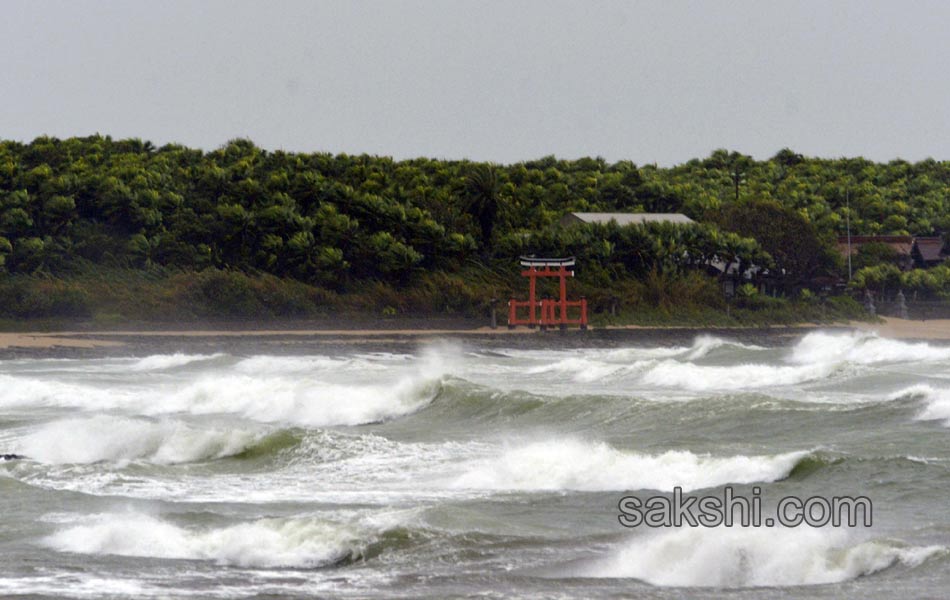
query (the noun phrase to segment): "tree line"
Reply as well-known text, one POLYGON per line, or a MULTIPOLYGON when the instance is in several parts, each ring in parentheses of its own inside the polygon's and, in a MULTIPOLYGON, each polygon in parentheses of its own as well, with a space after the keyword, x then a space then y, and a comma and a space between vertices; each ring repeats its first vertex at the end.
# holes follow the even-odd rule
POLYGON ((861 158, 817 159, 784 150, 763 161, 725 150, 669 168, 592 158, 562 160, 550 157, 508 165, 429 159, 396 160, 379 156, 267 151, 242 138, 209 152, 172 144, 159 147, 137 139, 119 140, 98 136, 64 139, 41 137, 27 143, 0 141, 0 264, 7 274, 67 274, 95 264, 142 270, 161 268, 201 271, 208 268, 266 273, 344 292, 368 280, 398 286, 411 284, 421 273, 452 272, 473 264, 513 270, 519 254, 572 254, 581 260, 579 274, 604 283, 657 271, 672 276, 726 262, 764 267, 791 286, 842 268, 832 244, 849 220, 853 234, 939 234, 950 229, 950 163, 933 161, 876 163, 861 158), (686 228, 665 225, 558 228, 558 219, 568 212, 681 212, 698 222, 686 228))

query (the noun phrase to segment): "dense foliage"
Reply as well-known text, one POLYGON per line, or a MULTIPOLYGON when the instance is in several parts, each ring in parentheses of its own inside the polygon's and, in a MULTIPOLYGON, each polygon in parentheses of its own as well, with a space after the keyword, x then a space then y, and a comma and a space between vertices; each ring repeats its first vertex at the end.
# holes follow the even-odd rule
POLYGON ((502 280, 515 274, 518 254, 573 254, 581 260, 580 279, 596 289, 644 281, 651 274, 671 280, 707 270, 709 264, 736 261, 743 267, 769 267, 791 285, 840 266, 830 246, 834 236, 843 233, 847 216, 854 234, 906 233, 930 235, 950 229, 950 164, 936 161, 875 163, 862 159, 812 159, 784 150, 765 162, 724 151, 668 169, 588 158, 570 161, 550 157, 506 166, 426 159, 397 161, 384 157, 268 152, 245 140, 235 140, 210 153, 171 144, 158 148, 147 142, 97 136, 62 140, 42 136, 30 143, 0 142, 0 266, 10 275, 44 274, 62 277, 96 268, 198 272, 210 269, 289 278, 336 293, 350 293, 375 282, 394 288, 432 285, 433 274, 485 268, 502 280), (683 212, 699 223, 691 226, 557 227, 558 220, 568 211, 683 212))

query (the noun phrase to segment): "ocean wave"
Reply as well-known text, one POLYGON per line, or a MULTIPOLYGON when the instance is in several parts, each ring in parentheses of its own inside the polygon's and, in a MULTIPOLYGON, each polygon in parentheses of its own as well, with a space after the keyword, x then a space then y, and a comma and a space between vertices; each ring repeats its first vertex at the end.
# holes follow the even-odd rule
POLYGON ((314 427, 373 423, 407 415, 432 402, 441 389, 441 380, 435 377, 407 376, 391 384, 345 384, 287 378, 256 377, 233 375, 218 375, 204 378, 167 397, 162 403, 145 409, 153 414, 184 412, 194 414, 234 414, 265 423, 281 422, 314 427))
POLYGON ((475 461, 463 468, 465 472, 450 484, 457 489, 515 490, 569 490, 592 491, 650 489, 671 492, 675 486, 687 491, 733 483, 737 484, 774 481, 786 478, 800 461, 810 453, 804 451, 768 456, 737 456, 717 457, 685 451, 671 451, 652 455, 618 450, 606 444, 567 439, 537 442, 506 450, 500 455, 475 461))
POLYGON ((700 335, 696 339, 691 347, 686 354, 687 360, 696 360, 704 357, 721 348, 725 348, 738 349, 750 351, 758 351, 766 349, 762 346, 743 344, 735 341, 708 335, 700 335))
POLYGON ((329 373, 258 372, 243 373, 217 368, 209 372, 194 374, 173 386, 167 382, 132 382, 105 387, 90 383, 7 375, 0 375, 0 407, 74 407, 91 411, 109 410, 152 416, 180 413, 200 415, 213 414, 231 414, 266 423, 282 422, 302 426, 356 425, 382 421, 407 415, 432 402, 440 392, 443 378, 451 371, 453 356, 426 350, 415 365, 409 364, 371 383, 333 381, 329 373))
POLYGON ((642 381, 649 385, 698 391, 731 390, 791 385, 825 379, 840 368, 836 363, 824 363, 795 366, 782 366, 763 364, 747 364, 732 366, 708 366, 670 360, 665 360, 647 369, 642 376, 642 381))
POLYGON ((814 332, 802 337, 779 363, 755 358, 756 354, 767 349, 709 335, 698 336, 690 347, 646 348, 633 347, 608 350, 589 350, 567 357, 563 352, 547 351, 520 352, 513 355, 537 362, 525 370, 530 375, 547 374, 561 375, 579 383, 620 381, 693 391, 738 390, 778 385, 784 386, 823 380, 850 369, 883 363, 950 361, 950 347, 936 346, 925 343, 910 343, 884 338, 869 332, 840 333, 814 332), (712 365, 698 363, 721 349, 745 352, 751 360, 740 364, 712 365))
POLYGON ((67 419, 45 424, 15 443, 17 450, 34 460, 50 464, 87 464, 99 462, 127 463, 131 461, 141 461, 156 464, 176 464, 217 459, 245 452, 261 440, 262 435, 248 430, 215 428, 203 429, 175 421, 143 419, 104 415, 67 419))
POLYGON ((734 341, 707 335, 702 335, 697 337, 690 347, 648 348, 633 347, 602 351, 588 351, 580 356, 564 357, 564 352, 540 351, 521 354, 532 358, 546 360, 545 364, 537 365, 527 369, 526 373, 534 375, 551 373, 569 375, 576 382, 587 383, 616 378, 627 378, 638 375, 658 365, 688 364, 693 361, 706 357, 718 349, 723 348, 741 349, 751 351, 764 350, 762 347, 743 344, 734 341))
POLYGON ((926 384, 917 384, 899 391, 890 396, 890 400, 913 399, 922 399, 926 404, 925 408, 916 416, 917 420, 941 420, 945 426, 950 426, 950 390, 944 389, 938 389, 926 384))
POLYGON ((925 343, 910 343, 881 337, 871 332, 834 333, 814 332, 804 336, 792 349, 788 361, 799 364, 832 363, 848 362, 854 364, 869 365, 878 363, 936 361, 950 360, 950 346, 935 346, 925 343))
POLYGON ((592 566, 587 574, 593 577, 636 578, 657 586, 712 587, 734 588, 828 584, 852 580, 899 564, 908 567, 915 567, 932 557, 948 553, 943 546, 914 547, 887 540, 875 540, 856 543, 849 541, 847 533, 839 529, 718 527, 714 528, 687 528, 664 531, 636 538, 620 546, 611 557, 592 566))
POLYGON ((552 373, 567 374, 575 381, 584 383, 601 380, 625 369, 625 364, 609 363, 590 358, 578 357, 571 357, 562 359, 552 363, 528 368, 525 372, 529 375, 534 375, 552 373))
POLYGON ((240 373, 253 375, 262 374, 287 373, 306 373, 347 370, 352 371, 364 371, 368 370, 379 371, 385 370, 386 366, 373 361, 355 357, 349 358, 343 358, 324 356, 285 356, 259 355, 240 360, 233 368, 240 373))
POLYGON ((656 360, 668 358, 677 358, 685 360, 697 360, 708 356, 721 349, 742 350, 751 352, 765 350, 762 346, 741 343, 737 341, 706 334, 696 337, 691 345, 687 347, 680 346, 672 347, 639 347, 623 348, 607 351, 602 354, 607 360, 627 362, 645 360, 656 360))
POLYGON ((96 555, 112 555, 166 559, 213 561, 218 564, 262 568, 312 568, 336 564, 363 557, 368 548, 388 532, 402 526, 403 515, 395 514, 335 520, 314 517, 294 518, 267 518, 229 526, 204 528, 184 527, 151 515, 131 512, 102 514, 83 517, 79 524, 66 527, 43 539, 43 545, 61 552, 96 555))
POLYGON ((216 359, 225 355, 221 353, 206 355, 199 354, 195 355, 180 353, 160 355, 151 355, 138 360, 128 367, 132 371, 146 371, 163 370, 183 366, 191 363, 216 359))
POLYGON ((121 389, 105 389, 95 386, 40 378, 5 375, 0 375, 0 406, 9 408, 28 407, 72 406, 93 409, 109 408, 126 397, 121 389))
POLYGON ((311 377, 276 375, 215 374, 198 380, 166 398, 151 409, 157 412, 189 412, 193 414, 211 414, 216 413, 237 414, 247 418, 267 423, 280 422, 316 427, 373 423, 405 416, 432 402, 441 391, 443 380, 453 367, 456 355, 440 347, 431 347, 423 352, 418 362, 397 379, 368 384, 331 382, 311 377))

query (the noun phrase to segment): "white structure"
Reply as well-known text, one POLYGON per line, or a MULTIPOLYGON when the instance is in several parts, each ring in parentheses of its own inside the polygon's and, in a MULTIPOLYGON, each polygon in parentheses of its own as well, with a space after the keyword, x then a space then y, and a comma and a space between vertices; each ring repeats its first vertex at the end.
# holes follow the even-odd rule
POLYGON ((582 223, 591 223, 606 224, 612 221, 621 226, 633 224, 643 224, 653 222, 664 222, 678 224, 684 224, 695 223, 691 218, 679 213, 591 213, 573 212, 566 215, 559 221, 560 225, 567 226, 582 223))

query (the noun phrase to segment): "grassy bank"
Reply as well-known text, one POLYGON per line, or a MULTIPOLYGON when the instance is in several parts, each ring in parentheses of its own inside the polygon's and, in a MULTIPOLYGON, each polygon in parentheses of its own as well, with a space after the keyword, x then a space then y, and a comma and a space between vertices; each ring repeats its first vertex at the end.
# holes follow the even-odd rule
MULTIPOLYGON (((196 271, 92 269, 65 277, 7 275, 0 280, 0 327, 18 330, 32 325, 83 322, 105 327, 134 323, 275 322, 285 320, 326 320, 345 324, 346 319, 401 319, 429 317, 487 320, 495 298, 501 324, 505 323, 507 298, 525 296, 524 283, 517 274, 473 265, 458 273, 422 273, 405 287, 372 280, 339 292, 268 274, 208 269, 196 271)), ((703 276, 669 278, 654 273, 643 280, 619 280, 608 285, 580 278, 571 282, 570 296, 588 298, 592 325, 637 325, 746 326, 839 321, 867 318, 861 306, 849 298, 837 297, 824 300, 809 296, 793 300, 746 294, 727 302, 713 281, 703 276)), ((555 289, 546 285, 539 288, 539 296, 555 295, 555 289)))

